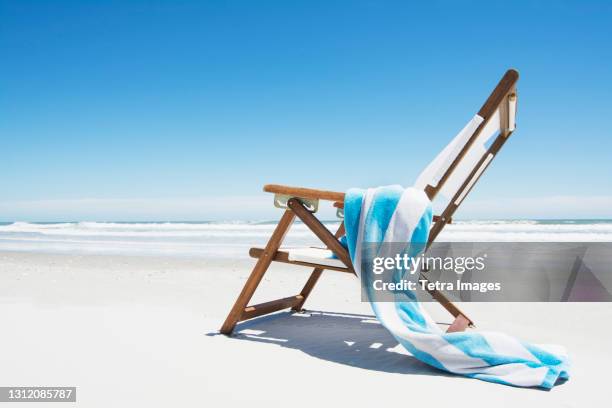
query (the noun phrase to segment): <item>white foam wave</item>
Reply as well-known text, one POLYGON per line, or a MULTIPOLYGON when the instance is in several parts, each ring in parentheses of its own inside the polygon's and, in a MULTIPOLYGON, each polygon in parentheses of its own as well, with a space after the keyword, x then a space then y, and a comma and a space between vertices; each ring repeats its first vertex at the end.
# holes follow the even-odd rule
MULTIPOLYGON (((204 237, 249 237, 268 236, 275 229, 275 224, 249 223, 128 223, 85 222, 44 224, 20 222, 16 222, 12 224, 0 226, 0 234, 13 233, 64 236, 95 236, 118 237, 204 237)), ((291 234, 298 236, 310 236, 310 231, 302 224, 297 223, 292 227, 291 234)), ((337 227, 338 223, 327 223, 330 228, 337 227)))
MULTIPOLYGON (((250 246, 263 246, 276 226, 274 222, 256 222, 230 221, 213 223, 164 222, 138 223, 103 222, 41 223, 17 222, 0 226, 0 250, 11 250, 45 252, 182 255, 201 256, 246 256, 246 248, 250 246)), ((458 221, 447 226, 438 241, 494 242, 612 242, 612 221, 577 221, 565 220, 557 222, 550 221, 544 222, 528 220, 495 220, 491 221, 458 221)), ((316 245, 320 243, 305 225, 297 222, 290 231, 286 241, 286 245, 316 245)), ((335 230, 339 224, 335 221, 324 224, 331 230, 335 230)))

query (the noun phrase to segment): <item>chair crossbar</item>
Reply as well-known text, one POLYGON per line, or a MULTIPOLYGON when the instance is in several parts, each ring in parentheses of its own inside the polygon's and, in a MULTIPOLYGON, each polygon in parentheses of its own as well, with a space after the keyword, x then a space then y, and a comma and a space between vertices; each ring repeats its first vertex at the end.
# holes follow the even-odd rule
MULTIPOLYGON (((289 259, 289 253, 282 250, 278 250, 274 256, 272 261, 277 262, 308 267, 319 268, 325 270, 327 270, 354 274, 352 267, 340 267, 310 262, 298 261, 289 259)), ((249 251, 249 255, 253 258, 260 258, 264 251, 264 248, 251 248, 249 251)))

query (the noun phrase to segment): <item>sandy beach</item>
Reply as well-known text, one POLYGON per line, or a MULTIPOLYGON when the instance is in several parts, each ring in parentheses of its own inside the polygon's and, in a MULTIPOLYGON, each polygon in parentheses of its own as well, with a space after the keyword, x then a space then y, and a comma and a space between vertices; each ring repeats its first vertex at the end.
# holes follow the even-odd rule
MULTIPOLYGON (((398 400, 446 405, 469 401, 471 406, 606 406, 605 391, 610 330, 606 322, 612 318, 612 309, 605 303, 466 304, 462 306, 477 322, 478 330, 500 330, 535 343, 558 343, 568 347, 573 364, 572 379, 550 391, 514 388, 446 374, 424 365, 400 349, 387 331, 372 319, 369 305, 361 302, 354 277, 327 271, 306 305, 308 312, 300 315, 285 312, 240 324, 232 338, 217 334, 218 329, 252 266, 253 260, 178 257, 36 253, 0 251, 0 315, 4 324, 0 343, 4 351, 0 359, 0 383, 8 385, 56 385, 78 387, 78 407, 133 406, 239 406, 275 407, 286 404, 303 407, 323 402, 349 406, 396 405, 398 400)), ((307 269, 274 265, 253 301, 269 300, 297 292, 308 275, 307 269)), ((451 320, 438 305, 427 304, 433 315, 442 324, 451 320)))
POLYGON ((612 136, 607 118, 612 110, 612 2, 525 2, 295 1, 0 1, 0 131, 2 146, 0 176, 0 406, 39 407, 33 402, 54 402, 53 407, 116 408, 272 408, 603 407, 611 405, 608 388, 612 349, 612 136))

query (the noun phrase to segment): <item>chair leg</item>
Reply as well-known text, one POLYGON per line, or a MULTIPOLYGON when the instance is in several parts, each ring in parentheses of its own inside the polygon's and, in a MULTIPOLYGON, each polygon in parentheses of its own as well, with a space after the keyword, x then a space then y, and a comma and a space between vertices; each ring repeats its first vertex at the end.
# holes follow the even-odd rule
MULTIPOLYGON (((440 291, 434 289, 430 290, 427 290, 430 295, 454 317, 456 318, 453 326, 459 319, 461 317, 467 322, 466 327, 470 326, 474 326, 473 321, 464 313, 440 291)), ((421 279, 426 279, 421 273, 421 279)))
POLYGON ((463 314, 459 314, 448 328, 446 333, 460 332, 464 331, 467 327, 471 326, 471 324, 470 320, 466 318, 463 314))
MULTIPOLYGON (((314 268, 314 269, 305 285, 304 286, 300 294, 303 298, 299 304, 292 308, 292 310, 298 312, 302 310, 303 306, 311 292, 321 276, 324 269, 320 268, 314 268)), ((343 221, 334 235, 338 238, 345 234, 344 223, 343 221)))
POLYGON ((303 306, 306 300, 322 274, 323 270, 322 268, 314 268, 314 269, 306 283, 301 291, 300 295, 302 296, 302 300, 296 305, 291 310, 298 312, 303 310, 303 306))
POLYGON ((227 335, 231 334, 238 321, 240 321, 247 305, 261 281, 264 275, 271 263, 275 254, 281 245, 288 230, 295 219, 295 214, 288 208, 283 215, 266 246, 263 253, 259 258, 242 290, 220 330, 221 333, 227 335))

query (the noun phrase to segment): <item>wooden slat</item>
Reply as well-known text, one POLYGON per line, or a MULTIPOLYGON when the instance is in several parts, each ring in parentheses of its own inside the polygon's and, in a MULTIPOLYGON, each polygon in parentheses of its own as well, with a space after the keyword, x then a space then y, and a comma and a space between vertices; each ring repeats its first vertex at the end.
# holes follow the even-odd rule
POLYGON ((430 231, 428 241, 428 249, 447 223, 443 219, 451 219, 453 215, 458 208, 456 202, 463 193, 465 189, 469 189, 463 197, 462 203, 463 202, 480 177, 481 177, 492 162, 496 155, 503 146, 513 132, 514 131, 509 131, 505 134, 499 134, 487 151, 475 166, 463 183, 449 202, 447 206, 441 214, 442 220, 441 222, 435 224, 430 231), (472 180, 478 172, 481 166, 486 161, 489 154, 493 154, 493 159, 490 159, 483 171, 480 172, 477 179, 472 182, 472 180))
POLYGON ((313 189, 300 187, 285 186, 283 185, 269 184, 264 186, 263 191, 271 193, 280 194, 301 198, 318 199, 339 202, 343 202, 345 194, 340 192, 336 192, 324 190, 313 189))
POLYGON ((477 128, 441 177, 435 187, 430 185, 426 186, 425 191, 428 196, 432 201, 445 184, 461 161, 470 149, 475 141, 487 124, 491 117, 510 92, 514 90, 519 77, 518 71, 510 68, 504 75, 481 108, 478 113, 484 120, 477 128))
POLYGON ((288 201, 287 205, 303 223, 307 225, 312 232, 347 266, 353 266, 347 250, 331 232, 310 212, 309 212, 299 200, 293 198, 288 201))
MULTIPOLYGON (((289 260, 289 255, 287 251, 278 250, 272 260, 278 262, 301 266, 309 267, 348 273, 354 273, 352 269, 347 268, 343 267, 329 266, 328 265, 306 262, 289 260)), ((261 248, 250 248, 249 255, 254 258, 258 258, 262 255, 264 250, 261 248)))
MULTIPOLYGON (((447 178, 467 151, 490 117, 502 103, 507 103, 508 93, 516 93, 516 83, 518 79, 518 72, 514 70, 508 70, 479 112, 485 120, 479 127, 441 179, 435 189, 428 185, 425 191, 432 200, 447 178)), ((487 151, 474 167, 450 201, 429 233, 427 248, 428 249, 445 226, 451 219, 458 207, 456 203, 460 196, 464 199, 476 183, 477 179, 472 182, 484 161, 489 160, 486 166, 490 165, 493 159, 487 159, 490 154, 494 157, 507 140, 512 131, 502 131, 491 145, 487 151)), ((441 292, 434 290, 427 291, 450 313, 457 318, 453 324, 452 330, 457 330, 467 323, 471 327, 474 323, 454 304, 441 292)), ((484 172, 486 168, 478 174, 478 179, 484 172)))
POLYGON ((320 278, 324 270, 323 268, 319 267, 315 267, 312 272, 300 293, 301 296, 303 297, 301 301, 292 307, 292 311, 299 312, 303 310, 303 306, 313 289, 316 284, 320 278))
POLYGON ((507 94, 511 92, 519 78, 519 73, 514 69, 508 69, 494 90, 485 102, 477 114, 484 118, 489 118, 495 111, 507 94))
MULTIPOLYGON (((438 221, 442 220, 442 217, 438 215, 433 215, 433 217, 432 221, 435 223, 439 222, 438 221)), ((446 224, 452 224, 452 220, 450 217, 447 221, 446 219, 446 224)))
POLYGON ((303 299, 303 295, 297 295, 288 297, 246 307, 243 312, 241 316, 240 321, 246 320, 270 313, 285 309, 290 308, 300 303, 303 299))

